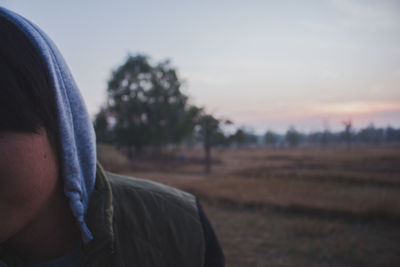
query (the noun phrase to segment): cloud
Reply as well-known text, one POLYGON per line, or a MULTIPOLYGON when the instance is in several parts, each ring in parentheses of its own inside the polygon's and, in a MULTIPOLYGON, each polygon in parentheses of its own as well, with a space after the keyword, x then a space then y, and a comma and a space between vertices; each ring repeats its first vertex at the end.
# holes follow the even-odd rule
POLYGON ((400 111, 400 101, 386 102, 377 101, 375 102, 371 101, 369 102, 343 102, 318 105, 313 106, 312 108, 315 112, 323 114, 353 115, 360 114, 370 114, 375 113, 396 111, 400 111))
POLYGON ((400 20, 400 16, 398 15, 400 10, 400 5, 398 1, 390 0, 376 0, 372 1, 358 0, 332 0, 332 5, 342 12, 345 17, 341 19, 341 23, 347 26, 356 26, 361 25, 365 27, 367 25, 371 27, 380 28, 395 27, 397 28, 400 20))

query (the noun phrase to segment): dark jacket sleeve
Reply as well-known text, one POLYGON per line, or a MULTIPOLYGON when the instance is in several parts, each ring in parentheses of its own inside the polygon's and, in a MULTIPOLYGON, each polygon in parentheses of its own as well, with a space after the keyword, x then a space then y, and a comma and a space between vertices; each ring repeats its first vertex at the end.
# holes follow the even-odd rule
POLYGON ((201 204, 197 199, 197 204, 199 215, 202 225, 203 229, 206 248, 205 249, 205 262, 204 267, 225 267, 225 258, 215 233, 206 215, 203 210, 201 204))

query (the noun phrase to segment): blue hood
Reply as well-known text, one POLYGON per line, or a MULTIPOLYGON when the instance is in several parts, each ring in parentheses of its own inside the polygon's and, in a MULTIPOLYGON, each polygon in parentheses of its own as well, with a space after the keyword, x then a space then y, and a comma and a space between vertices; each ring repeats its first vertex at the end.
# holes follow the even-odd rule
POLYGON ((69 198, 70 206, 80 229, 84 243, 89 242, 93 237, 85 222, 85 217, 91 194, 94 188, 96 173, 96 156, 95 137, 94 130, 83 100, 71 74, 63 58, 58 50, 51 40, 46 36, 42 30, 28 20, 17 14, 4 8, 0 7, 0 17, 9 21, 17 27, 26 35, 40 55, 46 66, 46 67, 57 105, 57 115, 59 124, 60 142, 61 169, 64 182, 64 193, 69 198))

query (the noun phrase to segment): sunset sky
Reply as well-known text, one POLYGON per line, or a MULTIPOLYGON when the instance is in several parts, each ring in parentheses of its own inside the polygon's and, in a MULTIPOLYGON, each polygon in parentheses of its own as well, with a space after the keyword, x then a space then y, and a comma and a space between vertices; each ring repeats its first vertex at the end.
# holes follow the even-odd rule
POLYGON ((332 130, 342 130, 342 121, 351 117, 356 128, 364 127, 372 122, 377 126, 400 126, 400 0, 364 0, 244 1, 134 1, 72 0, 66 1, 34 0, 0 0, 1 5, 23 15, 44 29, 57 45, 66 59, 86 101, 90 114, 94 115, 105 100, 106 84, 112 70, 124 61, 128 53, 146 53, 155 62, 169 58, 185 83, 184 92, 190 96, 192 103, 202 106, 217 116, 231 119, 237 127, 244 125, 262 134, 267 129, 283 132, 291 125, 306 132, 318 130, 328 127, 332 130))

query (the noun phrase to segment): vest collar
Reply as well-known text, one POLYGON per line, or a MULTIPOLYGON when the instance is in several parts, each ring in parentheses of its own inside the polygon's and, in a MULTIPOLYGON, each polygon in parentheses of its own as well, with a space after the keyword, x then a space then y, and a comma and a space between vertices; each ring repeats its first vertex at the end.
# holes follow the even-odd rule
POLYGON ((113 208, 112 193, 110 185, 106 177, 105 171, 99 163, 97 163, 96 181, 94 190, 91 196, 87 213, 86 220, 89 228, 93 234, 94 239, 82 247, 82 253, 81 262, 85 267, 85 263, 93 254, 102 253, 107 255, 114 253, 114 241, 113 218, 113 208))

